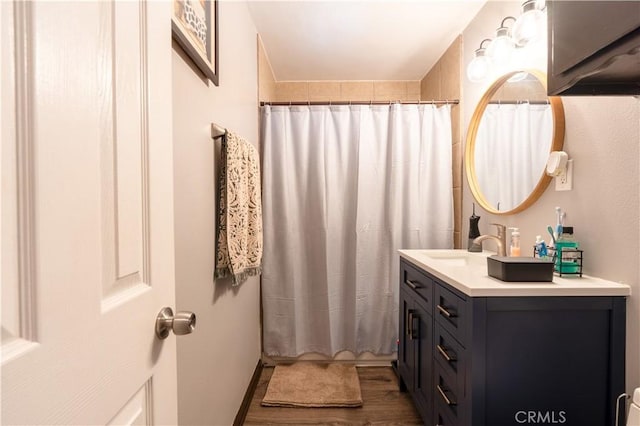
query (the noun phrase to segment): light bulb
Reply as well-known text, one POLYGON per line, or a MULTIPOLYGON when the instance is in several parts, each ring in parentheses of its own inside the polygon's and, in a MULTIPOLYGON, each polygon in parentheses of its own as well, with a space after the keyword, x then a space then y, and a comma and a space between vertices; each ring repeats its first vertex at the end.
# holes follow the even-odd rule
POLYGON ((475 82, 480 82, 484 80, 487 76, 491 68, 491 62, 489 58, 485 56, 481 56, 473 59, 469 64, 467 70, 467 75, 470 81, 475 82))
POLYGON ((469 64, 467 68, 467 75, 468 79, 472 82, 480 82, 484 80, 489 74, 491 69, 491 62, 490 57, 486 56, 484 48, 481 47, 475 51, 475 56, 469 64))
POLYGON ((508 19, 516 19, 512 17, 507 17, 502 22, 501 26, 496 31, 496 36, 487 48, 487 54, 498 67, 503 68, 509 65, 512 54, 515 48, 515 44, 511 36, 509 28, 504 25, 504 22, 508 19))
POLYGON ((512 34, 513 39, 519 46, 523 46, 529 43, 541 39, 546 22, 546 18, 545 13, 538 9, 538 0, 528 0, 523 5, 523 13, 516 21, 513 27, 512 34))
POLYGON ((496 37, 488 47, 487 49, 487 53, 497 65, 504 66, 508 64, 511 58, 515 45, 513 41, 510 37, 506 36, 499 36, 501 37, 496 37))

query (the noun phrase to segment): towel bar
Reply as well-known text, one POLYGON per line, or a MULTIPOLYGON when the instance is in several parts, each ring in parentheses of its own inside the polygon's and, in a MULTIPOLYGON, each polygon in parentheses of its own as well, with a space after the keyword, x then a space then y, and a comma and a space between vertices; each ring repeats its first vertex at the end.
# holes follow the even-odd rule
POLYGON ((217 139, 225 135, 226 133, 226 129, 214 123, 211 123, 211 136, 213 139, 217 139))

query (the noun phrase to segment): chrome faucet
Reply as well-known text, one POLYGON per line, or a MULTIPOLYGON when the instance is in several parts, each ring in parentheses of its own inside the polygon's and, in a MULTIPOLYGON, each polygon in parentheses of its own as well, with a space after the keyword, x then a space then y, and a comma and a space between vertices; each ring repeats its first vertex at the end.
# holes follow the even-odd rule
POLYGON ((488 234, 482 235, 478 237, 473 240, 472 247, 476 249, 476 251, 482 251, 482 241, 489 239, 494 240, 497 245, 497 254, 500 256, 506 256, 506 226, 501 224, 493 223, 490 225, 495 225, 497 228, 497 235, 492 235, 488 234))

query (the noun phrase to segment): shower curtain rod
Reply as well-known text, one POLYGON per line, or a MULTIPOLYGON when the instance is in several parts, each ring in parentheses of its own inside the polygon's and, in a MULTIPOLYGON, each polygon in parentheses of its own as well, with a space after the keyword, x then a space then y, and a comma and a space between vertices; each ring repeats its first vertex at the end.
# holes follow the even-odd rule
POLYGON ((305 102, 301 101, 291 102, 260 102, 260 106, 270 105, 271 106, 321 106, 344 105, 380 105, 403 104, 413 104, 417 105, 424 104, 432 104, 439 105, 452 104, 454 105, 459 104, 459 100, 450 100, 438 101, 433 100, 429 101, 309 101, 305 102))
POLYGON ((540 101, 518 100, 511 100, 503 101, 497 100, 499 101, 490 101, 489 104, 496 104, 498 105, 503 104, 507 105, 511 104, 522 104, 526 103, 534 105, 543 105, 550 104, 549 100, 545 101, 540 101))
MULTIPOLYGON (((260 102, 260 106, 270 105, 273 106, 320 106, 325 105, 329 106, 334 105, 380 105, 403 104, 413 104, 417 105, 424 104, 430 104, 441 105, 452 104, 456 105, 459 104, 459 100, 453 100, 437 101, 434 100, 430 101, 344 101, 312 102, 311 101, 305 102, 260 102)), ((215 123, 211 123, 211 138, 215 140, 220 138, 226 134, 226 129, 223 127, 215 123)))

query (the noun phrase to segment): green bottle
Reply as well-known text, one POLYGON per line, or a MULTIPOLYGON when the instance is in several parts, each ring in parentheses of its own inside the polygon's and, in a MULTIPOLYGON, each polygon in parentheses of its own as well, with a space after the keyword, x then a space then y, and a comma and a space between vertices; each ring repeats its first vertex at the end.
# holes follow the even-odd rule
POLYGON ((567 227, 562 227, 562 233, 558 238, 555 245, 556 251, 555 270, 561 273, 574 274, 580 272, 580 266, 578 262, 578 255, 577 250, 579 246, 573 235, 573 227, 567 227))

